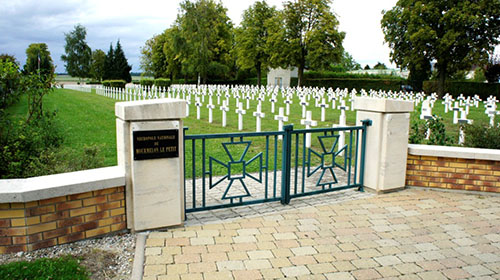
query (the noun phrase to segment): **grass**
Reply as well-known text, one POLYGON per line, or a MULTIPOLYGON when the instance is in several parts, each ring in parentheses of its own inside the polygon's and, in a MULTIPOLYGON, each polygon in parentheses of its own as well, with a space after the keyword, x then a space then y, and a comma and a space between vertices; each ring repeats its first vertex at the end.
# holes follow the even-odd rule
MULTIPOLYGON (((91 93, 87 93, 64 89, 57 89, 52 93, 46 96, 44 100, 44 108, 50 111, 57 110, 59 124, 63 131, 64 139, 63 148, 81 151, 85 145, 99 145, 105 159, 104 166, 111 166, 116 165, 116 134, 114 108, 115 100, 91 93)), ((230 110, 227 114, 227 126, 222 128, 222 115, 215 95, 212 102, 217 106, 213 111, 213 123, 208 123, 207 96, 201 109, 200 121, 196 117, 196 108, 193 96, 190 108, 190 115, 184 119, 184 126, 189 128, 185 133, 189 135, 198 134, 231 133, 238 132, 238 116, 235 112, 235 99, 230 100, 230 110)), ((319 121, 322 109, 314 107, 314 99, 310 99, 308 109, 312 111, 313 119, 318 121, 317 128, 329 127, 339 122, 340 111, 327 109, 326 120, 323 122, 319 121)), ((432 113, 443 117, 449 135, 458 140, 459 125, 452 124, 453 112, 444 113, 444 105, 438 100, 434 106, 432 113)), ((275 113, 271 113, 271 102, 263 102, 262 110, 266 115, 262 122, 262 131, 278 131, 278 123, 273 118, 278 112, 278 105, 275 109, 275 113)), ((222 160, 229 159, 221 146, 221 142, 228 142, 228 138, 221 140, 213 140, 207 141, 206 146, 207 155, 222 160)), ((246 114, 244 118, 244 132, 255 132, 256 123, 252 113, 257 105, 257 101, 252 99, 250 109, 246 109, 246 100, 242 100, 246 114)), ((295 129, 301 129, 305 127, 300 124, 302 109, 296 96, 290 109, 289 121, 284 124, 293 124, 295 129)), ((468 117, 476 122, 488 123, 489 119, 484 113, 484 109, 481 104, 480 108, 471 107, 468 117)), ((266 148, 265 138, 253 139, 246 159, 250 158, 266 148)), ((26 100, 22 99, 19 103, 7 110, 17 118, 23 118, 26 113, 26 100)), ((356 120, 355 111, 346 111, 347 125, 354 125, 356 120)), ((270 144, 270 162, 274 161, 274 143, 271 136, 270 144)), ((196 144, 197 152, 194 160, 199 162, 201 154, 201 143, 196 144)), ((186 144, 186 158, 192 158, 191 149, 191 143, 186 144)), ((417 106, 415 110, 411 115, 413 119, 418 118, 421 106, 417 106)), ((321 150, 317 141, 312 143, 316 151, 321 150)), ((281 153, 277 152, 277 159, 279 165, 281 161, 281 153)), ((280 152, 281 141, 275 144, 280 152)), ((283 104, 280 95, 277 104, 283 104)), ((190 175, 190 170, 186 170, 186 174, 190 175)))
POLYGON ((31 262, 21 261, 0 265, 0 279, 19 280, 23 280, 27 279, 34 280, 56 279, 61 280, 85 280, 89 279, 89 275, 84 267, 80 265, 77 259, 67 256, 69 257, 64 257, 51 259, 47 258, 42 258, 31 262))

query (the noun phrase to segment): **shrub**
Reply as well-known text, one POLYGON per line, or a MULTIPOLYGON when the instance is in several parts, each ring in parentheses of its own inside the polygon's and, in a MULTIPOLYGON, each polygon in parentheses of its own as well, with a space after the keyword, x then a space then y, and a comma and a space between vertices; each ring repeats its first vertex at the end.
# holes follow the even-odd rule
POLYGON ((0 62, 0 108, 5 108, 18 100, 21 90, 21 75, 19 72, 18 66, 13 62, 6 60, 2 59, 0 62))
POLYGON ((102 83, 103 86, 110 87, 125 88, 126 82, 125 80, 104 80, 102 83))
POLYGON ((416 117, 412 117, 410 128, 409 139, 409 143, 414 144, 425 144, 434 145, 447 146, 452 144, 453 139, 450 138, 446 132, 445 126, 441 117, 434 115, 433 119, 425 120, 421 120, 416 117), (430 133, 428 141, 425 138, 428 129, 430 129, 430 133))
POLYGON ((163 78, 159 78, 154 80, 154 85, 157 87, 162 87, 166 88, 170 86, 171 84, 171 83, 170 79, 163 78))
POLYGON ((466 125, 463 127, 465 135, 464 146, 478 148, 496 149, 500 149, 500 127, 489 127, 488 125, 479 123, 479 124, 466 125))
POLYGON ((84 267, 79 264, 78 260, 69 256, 51 259, 47 258, 43 258, 30 262, 23 261, 0 265, 0 279, 20 280, 29 279, 48 279, 71 280, 85 280, 89 279, 89 274, 84 267))
POLYGON ((350 90, 355 89, 359 90, 363 89, 367 90, 374 89, 372 90, 398 91, 401 87, 403 80, 391 79, 384 80, 380 79, 371 79, 349 78, 325 78, 323 79, 305 79, 302 85, 303 86, 333 88, 339 88, 343 89, 346 88, 350 90))
POLYGON ((97 80, 89 80, 85 83, 90 85, 97 84, 101 84, 101 82, 97 80))
MULTIPOLYGON (((490 95, 496 96, 498 100, 500 97, 500 83, 486 83, 463 81, 447 81, 445 84, 445 93, 448 93, 454 97, 456 97, 462 94, 465 96, 470 96, 472 97, 477 94, 482 100, 486 100, 490 95)), ((438 91, 438 81, 424 81, 423 86, 423 90, 428 94, 438 91)))
POLYGON ((140 81, 140 85, 142 86, 146 86, 150 87, 154 84, 154 80, 152 79, 141 79, 140 81))

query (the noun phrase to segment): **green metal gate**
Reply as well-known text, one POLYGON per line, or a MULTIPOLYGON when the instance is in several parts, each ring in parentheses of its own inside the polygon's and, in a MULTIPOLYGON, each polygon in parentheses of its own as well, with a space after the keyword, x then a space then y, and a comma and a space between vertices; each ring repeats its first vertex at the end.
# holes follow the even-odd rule
POLYGON ((275 201, 288 204, 292 198, 351 188, 363 191, 363 174, 367 127, 371 125, 371 120, 364 120, 361 126, 294 130, 292 125, 284 126, 284 131, 270 132, 184 135, 185 208, 186 212, 191 212, 275 201), (340 145, 343 136, 346 144, 340 145))

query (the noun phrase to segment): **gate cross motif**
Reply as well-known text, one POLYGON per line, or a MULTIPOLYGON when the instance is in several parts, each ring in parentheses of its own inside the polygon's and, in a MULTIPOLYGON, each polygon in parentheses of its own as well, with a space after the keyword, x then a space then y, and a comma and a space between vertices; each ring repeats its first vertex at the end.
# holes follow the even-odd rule
POLYGON ((244 159, 251 144, 251 141, 242 141, 238 142, 229 142, 221 143, 230 160, 226 163, 212 157, 210 157, 209 164, 209 188, 212 189, 226 179, 230 180, 221 199, 225 200, 230 199, 247 197, 251 195, 244 181, 247 176, 257 182, 262 184, 262 152, 261 152, 246 162, 244 159), (219 164, 226 168, 227 168, 227 174, 214 183, 212 183, 213 171, 214 162, 219 164), (230 190, 236 180, 240 182, 243 187, 244 194, 228 196, 230 190), (258 160, 259 166, 258 178, 247 172, 246 171, 246 167, 256 160, 258 160), (243 146, 244 150, 239 158, 235 159, 228 148, 230 146, 239 146, 237 145, 243 146), (242 168, 242 173, 238 172, 238 167, 242 168))
POLYGON ((307 177, 309 177, 316 173, 320 169, 322 169, 321 174, 315 186, 322 186, 332 184, 336 184, 338 181, 333 168, 337 167, 345 171, 347 166, 347 144, 340 148, 335 153, 335 147, 337 146, 339 139, 340 135, 332 135, 330 136, 318 136, 319 141, 322 149, 322 153, 321 154, 309 148, 308 154, 307 177), (321 159, 321 164, 319 165, 311 171, 311 165, 312 153, 321 159), (326 182, 321 183, 323 178, 328 170, 331 175, 334 181, 326 182), (336 161, 337 156, 342 153, 344 152, 344 166, 339 165, 336 161), (335 139, 330 147, 325 147, 325 139, 335 139))

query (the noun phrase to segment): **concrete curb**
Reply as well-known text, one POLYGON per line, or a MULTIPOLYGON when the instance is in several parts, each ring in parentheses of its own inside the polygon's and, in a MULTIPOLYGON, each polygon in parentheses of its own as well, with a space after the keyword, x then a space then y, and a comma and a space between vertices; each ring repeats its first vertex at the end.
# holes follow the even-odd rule
POLYGON ((132 267, 131 280, 142 280, 143 278, 144 257, 144 253, 146 240, 149 234, 149 232, 143 232, 137 234, 136 245, 135 249, 133 266, 132 267))

